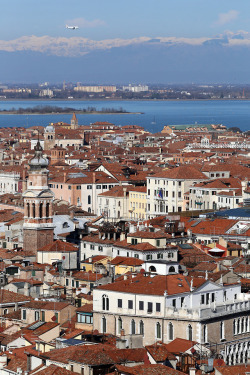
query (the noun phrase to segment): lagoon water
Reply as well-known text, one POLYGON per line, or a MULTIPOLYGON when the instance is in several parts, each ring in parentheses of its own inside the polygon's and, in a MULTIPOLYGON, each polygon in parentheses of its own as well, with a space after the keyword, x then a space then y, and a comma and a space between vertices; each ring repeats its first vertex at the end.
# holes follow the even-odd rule
MULTIPOLYGON (((15 100, 11 101, 3 100, 0 103, 0 110, 7 110, 40 106, 49 106, 68 107, 76 109, 86 109, 89 107, 94 107, 98 110, 109 108, 121 109, 120 108, 133 114, 77 114, 79 125, 88 125, 97 121, 107 121, 117 125, 129 125, 133 124, 142 126, 147 130, 153 133, 161 131, 164 125, 192 124, 196 123, 201 124, 222 124, 228 127, 236 126, 245 131, 250 130, 250 101, 244 100, 224 100, 190 101, 184 100, 169 101, 147 100, 130 100, 126 101, 112 100, 88 100, 84 101, 66 100, 15 100), (139 112, 144 114, 135 114, 139 112)), ((26 115, 8 115, 0 114, 0 127, 12 127, 19 126, 28 127, 36 125, 46 126, 50 123, 59 121, 70 122, 71 114, 26 115)))

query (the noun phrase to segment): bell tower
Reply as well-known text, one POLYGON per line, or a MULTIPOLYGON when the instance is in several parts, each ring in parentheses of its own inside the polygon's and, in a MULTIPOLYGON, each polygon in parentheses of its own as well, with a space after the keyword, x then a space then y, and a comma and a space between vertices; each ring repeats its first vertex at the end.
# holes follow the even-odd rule
POLYGON ((71 129, 77 129, 78 127, 78 121, 76 117, 75 112, 74 112, 71 119, 71 129))
POLYGON ((29 162, 29 174, 27 186, 27 190, 23 193, 24 203, 24 214, 23 237, 23 249, 26 251, 32 252, 36 255, 37 249, 53 242, 54 236, 53 213, 53 200, 54 196, 52 192, 48 187, 48 159, 44 157, 42 152, 43 150, 39 141, 35 147, 35 155, 29 162))

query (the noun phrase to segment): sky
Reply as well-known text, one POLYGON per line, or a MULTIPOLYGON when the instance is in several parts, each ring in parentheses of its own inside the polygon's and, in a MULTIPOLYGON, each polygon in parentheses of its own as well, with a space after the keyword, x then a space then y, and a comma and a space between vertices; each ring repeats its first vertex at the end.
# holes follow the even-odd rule
MULTIPOLYGON (((166 55, 170 54, 169 48, 178 47, 178 51, 174 50, 177 59, 182 58, 181 46, 185 55, 187 48, 196 47, 195 56, 199 57, 200 53, 204 55, 203 47, 207 46, 207 53, 214 53, 214 58, 224 52, 218 48, 223 48, 235 52, 235 48, 239 48, 242 58, 248 58, 248 51, 250 47, 250 0, 244 0, 135 0, 88 0, 45 0, 41 1, 27 0, 2 0, 0 18, 0 54, 2 55, 5 71, 0 72, 0 81, 12 80, 24 79, 29 80, 29 65, 35 54, 40 54, 43 65, 37 67, 37 74, 33 75, 31 79, 42 80, 46 76, 44 64, 46 60, 50 63, 53 71, 57 65, 56 79, 77 79, 77 71, 71 73, 65 69, 65 63, 61 69, 57 61, 67 58, 78 62, 80 58, 85 68, 90 70, 90 77, 94 81, 94 75, 91 71, 91 65, 94 58, 103 59, 108 65, 107 52, 110 52, 110 60, 115 55, 117 60, 117 48, 121 51, 120 58, 128 52, 125 70, 136 73, 135 68, 139 69, 137 73, 143 74, 138 65, 138 60, 154 55, 158 59, 163 59, 166 65, 166 55), (66 29, 65 24, 80 26, 77 30, 66 29), (219 44, 216 51, 208 51, 212 44, 219 44), (135 51, 130 48, 143 46, 143 52, 135 51), (23 65, 14 64, 12 59, 19 59, 23 65), (148 49, 146 54, 146 47, 148 42, 148 49)), ((109 72, 105 65, 96 68, 103 70, 103 77, 98 76, 107 82, 115 79, 126 80, 130 78, 128 73, 119 76, 114 68, 109 72)), ((160 79, 153 71, 145 73, 150 68, 146 67, 143 79, 148 82, 160 79)), ((210 78, 206 74, 204 66, 204 81, 210 78)), ((172 78, 178 77, 177 69, 172 78)), ((244 72, 247 80, 248 72, 244 72)), ((53 78, 51 71, 49 77, 53 78)), ((246 67, 241 67, 245 71, 246 67)), ((81 71, 79 67, 79 76, 81 71)))

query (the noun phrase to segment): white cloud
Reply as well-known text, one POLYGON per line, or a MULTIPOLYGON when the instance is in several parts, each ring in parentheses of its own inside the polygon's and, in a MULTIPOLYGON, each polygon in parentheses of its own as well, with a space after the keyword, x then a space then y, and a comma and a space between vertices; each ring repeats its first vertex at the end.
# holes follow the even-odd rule
POLYGON ((217 20, 214 22, 214 26, 221 26, 226 24, 234 20, 238 17, 239 13, 240 12, 235 10, 231 10, 225 13, 220 13, 217 20))
POLYGON ((83 18, 74 18, 76 19, 67 20, 66 23, 68 25, 73 25, 78 26, 82 28, 93 28, 103 26, 107 25, 106 24, 103 20, 97 19, 95 19, 91 21, 89 21, 83 18))

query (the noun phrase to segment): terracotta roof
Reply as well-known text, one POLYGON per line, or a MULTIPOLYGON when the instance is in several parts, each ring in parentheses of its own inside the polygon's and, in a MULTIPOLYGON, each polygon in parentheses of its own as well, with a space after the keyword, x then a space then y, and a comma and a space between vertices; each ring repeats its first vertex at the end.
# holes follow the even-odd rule
POLYGON ((245 375, 245 374, 250 372, 250 365, 248 364, 240 364, 242 365, 222 366, 216 366, 215 368, 218 372, 219 374, 224 375, 245 375))
POLYGON ((44 368, 37 372, 36 371, 36 375, 72 375, 76 374, 80 375, 78 373, 71 371, 68 370, 62 367, 52 364, 47 367, 44 368))
POLYGON ((158 364, 142 364, 144 365, 140 365, 129 367, 121 365, 116 365, 116 369, 121 373, 125 375, 184 375, 185 373, 179 371, 164 365, 158 364))
POLYGON ((145 346, 145 347, 149 353, 153 358, 156 362, 163 362, 167 359, 172 360, 176 360, 176 357, 167 349, 167 345, 161 342, 157 342, 154 344, 149 346, 145 346))
POLYGON ((26 303, 24 307, 28 309, 36 309, 47 310, 51 310, 60 311, 70 305, 70 303, 64 302, 59 302, 41 301, 32 301, 27 303, 26 303))
POLYGON ((188 350, 198 343, 194 341, 191 341, 179 338, 177 338, 173 340, 173 341, 166 345, 169 352, 170 351, 172 353, 177 354, 186 352, 188 350))
POLYGON ((5 304, 19 302, 23 302, 32 300, 32 298, 27 296, 21 295, 23 294, 14 293, 14 292, 3 289, 1 289, 0 292, 0 304, 5 304))
MULTIPOLYGON (((111 284, 99 286, 97 289, 116 291, 124 293, 131 293, 153 295, 161 295, 163 296, 166 291, 168 295, 172 295, 182 293, 190 293, 190 283, 191 279, 185 276, 177 274, 178 275, 169 275, 165 276, 161 275, 155 275, 154 277, 146 276, 139 274, 135 277, 129 276, 126 280, 122 279, 111 284)), ((199 279, 193 279, 193 284, 195 287, 203 284, 207 280, 199 279)))
POLYGON ((154 175, 152 176, 155 178, 164 178, 178 180, 206 180, 209 178, 201 172, 199 170, 192 166, 184 165, 186 166, 181 166, 171 169, 165 170, 154 175))
POLYGON ((118 256, 114 258, 113 258, 111 262, 112 265, 117 265, 134 266, 139 266, 143 264, 145 262, 137 258, 131 257, 126 257, 118 256))
POLYGON ((37 251, 48 252, 69 252, 74 251, 74 252, 78 251, 78 248, 74 245, 70 243, 59 240, 57 240, 53 242, 37 250, 37 251))

